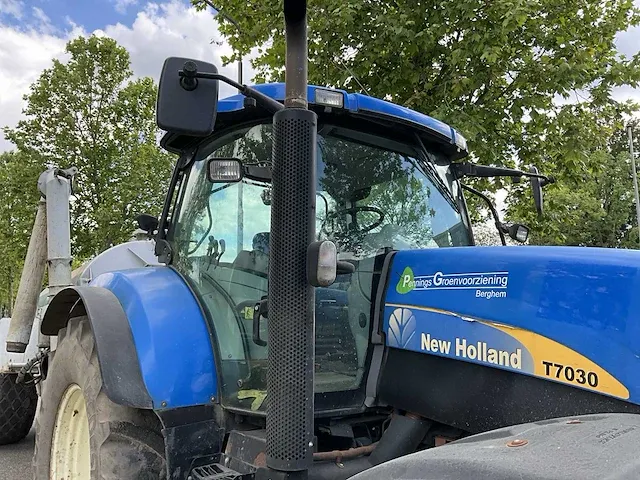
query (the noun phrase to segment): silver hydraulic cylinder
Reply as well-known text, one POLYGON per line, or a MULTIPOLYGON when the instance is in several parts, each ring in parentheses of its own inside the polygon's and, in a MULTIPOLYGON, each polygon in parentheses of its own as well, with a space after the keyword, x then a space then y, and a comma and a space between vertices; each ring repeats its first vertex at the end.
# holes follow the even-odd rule
POLYGON ((71 194, 71 180, 77 171, 76 167, 65 170, 49 170, 41 175, 38 182, 39 190, 45 195, 47 210, 47 254, 49 295, 54 296, 63 289, 71 285, 72 260, 71 253, 70 226, 70 208, 69 201, 71 194))
MULTIPOLYGON (((29 244, 6 342, 6 351, 16 353, 23 353, 26 349, 31 335, 44 275, 44 266, 48 264, 49 295, 53 296, 66 287, 71 285, 70 216, 69 200, 71 193, 71 183, 77 169, 73 167, 65 170, 53 168, 42 173, 38 180, 38 187, 43 197, 40 203, 29 244)), ((48 347, 49 338, 39 335, 39 347, 48 347)))

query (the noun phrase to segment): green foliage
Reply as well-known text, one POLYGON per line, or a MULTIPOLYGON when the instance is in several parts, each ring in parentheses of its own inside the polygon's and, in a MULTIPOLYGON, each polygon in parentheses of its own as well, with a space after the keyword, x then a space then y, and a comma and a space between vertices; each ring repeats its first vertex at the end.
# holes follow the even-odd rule
MULTIPOLYGON (((43 71, 26 96, 25 118, 14 128, 5 128, 5 135, 29 158, 38 159, 38 166, 77 167, 75 199, 72 203, 72 239, 74 256, 85 259, 129 238, 135 227, 134 217, 139 213, 159 213, 168 182, 172 160, 156 146, 158 133, 154 116, 156 88, 151 78, 132 79, 128 52, 111 39, 93 36, 70 41, 65 50, 71 56, 67 64, 54 59, 52 67, 43 71)), ((23 188, 35 189, 38 173, 35 169, 23 183, 23 188)), ((32 201, 28 207, 36 207, 32 201)))
MULTIPOLYGON (((638 86, 640 56, 630 60, 619 56, 613 43, 616 33, 640 23, 640 13, 630 0, 614 0, 607 2, 577 0, 525 2, 498 0, 488 3, 476 0, 433 2, 362 1, 320 0, 309 4, 309 81, 313 83, 367 92, 428 114, 447 122, 462 131, 479 161, 487 164, 512 165, 516 156, 523 164, 554 162, 566 164, 567 170, 576 170, 593 146, 602 145, 609 133, 602 130, 602 119, 612 119, 629 106, 616 105, 611 98, 611 87, 623 84, 638 86), (579 94, 592 100, 584 106, 556 105, 553 99, 580 100, 579 94)), ((228 63, 258 45, 259 56, 253 63, 257 71, 257 81, 284 79, 285 52, 281 3, 226 0, 217 2, 223 11, 237 22, 240 30, 224 20, 220 28, 235 50, 228 63)), ((483 189, 501 187, 501 181, 477 183, 483 189)), ((191 0, 199 8, 207 8, 202 0, 191 0)))
POLYGON ((639 248, 637 230, 633 225, 637 224, 633 192, 632 174, 630 158, 627 150, 626 133, 623 129, 618 129, 612 137, 608 149, 595 151, 588 155, 578 175, 560 175, 557 183, 544 187, 545 201, 545 213, 543 218, 537 218, 532 209, 526 206, 532 202, 529 184, 524 184, 513 189, 512 196, 516 199, 509 208, 507 216, 515 220, 522 220, 532 227, 531 243, 551 245, 555 244, 623 248, 639 248))
MULTIPOLYGON (((498 0, 487 3, 475 0, 424 2, 318 0, 309 4, 309 79, 311 83, 360 91, 410 107, 451 124, 466 136, 474 160, 484 164, 526 167, 534 165, 564 182, 549 189, 558 192, 557 201, 550 197, 547 207, 550 215, 572 214, 562 208, 562 201, 573 201, 570 192, 600 170, 592 163, 594 152, 606 150, 612 134, 621 127, 620 117, 637 106, 612 100, 612 88, 623 85, 638 87, 640 80, 640 54, 628 59, 617 52, 614 42, 617 33, 640 24, 640 13, 631 0, 594 1, 570 0, 542 0, 535 2, 498 0)), ((238 26, 222 19, 220 28, 235 50, 233 55, 223 60, 231 62, 258 46, 258 58, 252 62, 257 71, 256 81, 283 81, 285 60, 284 25, 281 3, 222 0, 216 3, 238 26)), ((480 179, 468 183, 488 194, 511 184, 507 179, 480 179)), ((473 222, 486 218, 476 197, 469 196, 469 206, 473 222)), ((511 198, 524 202, 514 210, 521 215, 532 210, 531 198, 521 194, 511 198)), ((207 8, 203 0, 191 0, 199 8, 207 8)), ((565 237, 559 233, 553 238, 560 242, 565 237)))
POLYGON ((37 179, 43 168, 42 162, 21 152, 5 152, 0 155, 0 216, 0 306, 7 314, 17 293, 21 269, 38 205, 39 194, 36 183, 37 179))
POLYGON ((426 222, 425 217, 435 215, 433 211, 429 209, 430 188, 424 186, 420 180, 413 175, 417 175, 415 167, 407 171, 408 175, 403 175, 385 184, 374 185, 371 195, 367 200, 369 204, 385 212, 385 222, 410 230, 414 231, 416 235, 426 236, 427 232, 422 231, 426 222))

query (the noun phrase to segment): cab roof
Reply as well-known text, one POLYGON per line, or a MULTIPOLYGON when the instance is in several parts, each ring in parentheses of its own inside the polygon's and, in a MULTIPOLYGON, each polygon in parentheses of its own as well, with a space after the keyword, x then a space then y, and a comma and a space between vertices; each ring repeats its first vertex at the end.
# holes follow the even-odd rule
MULTIPOLYGON (((448 144, 448 150, 453 158, 461 158, 468 155, 466 139, 452 127, 432 117, 399 105, 380 99, 357 93, 349 93, 344 90, 336 89, 313 85, 309 85, 307 91, 308 102, 310 106, 328 107, 338 110, 345 110, 353 114, 366 117, 376 117, 383 120, 406 124, 435 139, 442 144, 448 144), (339 92, 342 96, 342 106, 330 105, 317 98, 317 92, 333 92, 334 98, 339 92)), ((239 93, 219 100, 217 108, 218 114, 234 114, 234 112, 242 112, 245 108, 245 95, 239 93)), ((252 85, 253 88, 273 99, 283 103, 285 98, 285 83, 267 83, 252 85)), ((169 133, 163 142, 166 149, 173 150, 171 146, 182 143, 169 133)))

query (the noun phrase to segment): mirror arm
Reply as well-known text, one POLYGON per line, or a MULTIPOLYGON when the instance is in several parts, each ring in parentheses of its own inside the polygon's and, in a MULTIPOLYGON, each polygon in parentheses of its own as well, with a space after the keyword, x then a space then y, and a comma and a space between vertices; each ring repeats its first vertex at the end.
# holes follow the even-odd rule
POLYGON ((551 176, 546 176, 542 174, 537 174, 529 172, 522 172, 522 175, 528 177, 539 178, 541 187, 544 187, 545 185, 555 183, 555 177, 551 176))
POLYGON ((457 179, 467 176, 472 177, 484 177, 486 178, 500 176, 520 177, 525 173, 518 170, 506 168, 480 165, 468 162, 463 162, 461 163, 455 163, 451 164, 451 169, 457 179))
POLYGON ((181 84, 185 89, 190 90, 197 88, 197 78, 212 80, 217 80, 222 81, 237 89, 246 96, 255 100, 272 113, 279 111, 284 109, 284 105, 251 87, 241 84, 222 75, 217 73, 212 73, 192 71, 189 68, 186 72, 184 69, 177 72, 181 80, 181 84))
MULTIPOLYGON (((541 183, 541 187, 543 187, 548 184, 552 184, 556 182, 555 177, 551 176, 538 175, 534 175, 537 176, 542 179, 541 180, 540 185, 541 183)), ((533 176, 531 173, 530 176, 533 176)))
POLYGON ((464 184, 460 183, 461 187, 466 190, 483 199, 487 205, 488 205, 494 219, 496 227, 498 231, 502 245, 506 247, 506 238, 503 229, 503 225, 500 220, 499 215, 496 209, 489 198, 481 192, 475 189, 464 184))
POLYGON ((496 177, 536 177, 541 179, 541 186, 552 183, 555 183, 555 178, 551 176, 549 177, 539 174, 514 169, 499 167, 493 167, 475 164, 467 162, 460 163, 452 163, 450 167, 456 180, 465 177, 481 177, 485 178, 496 177))

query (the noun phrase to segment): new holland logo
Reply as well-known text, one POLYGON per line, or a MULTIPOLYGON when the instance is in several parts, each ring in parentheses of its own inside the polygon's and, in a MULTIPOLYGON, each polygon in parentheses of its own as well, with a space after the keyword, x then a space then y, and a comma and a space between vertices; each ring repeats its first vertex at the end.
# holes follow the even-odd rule
POLYGON ((412 311, 405 308, 396 308, 391 314, 389 320, 389 325, 387 333, 389 346, 400 348, 406 348, 409 343, 416 333, 416 320, 412 311))

